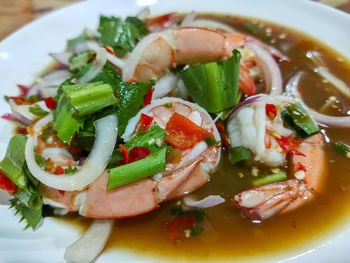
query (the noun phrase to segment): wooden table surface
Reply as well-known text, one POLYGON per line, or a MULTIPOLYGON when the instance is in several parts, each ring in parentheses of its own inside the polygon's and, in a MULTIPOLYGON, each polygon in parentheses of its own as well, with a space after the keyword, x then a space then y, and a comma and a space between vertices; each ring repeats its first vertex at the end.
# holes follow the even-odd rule
MULTIPOLYGON (((0 0, 0 41, 8 35, 25 24, 40 16, 56 9, 75 2, 77 2, 80 0, 0 0)), ((342 10, 346 12, 350 13, 350 0, 318 0, 325 4, 333 6, 342 10)))

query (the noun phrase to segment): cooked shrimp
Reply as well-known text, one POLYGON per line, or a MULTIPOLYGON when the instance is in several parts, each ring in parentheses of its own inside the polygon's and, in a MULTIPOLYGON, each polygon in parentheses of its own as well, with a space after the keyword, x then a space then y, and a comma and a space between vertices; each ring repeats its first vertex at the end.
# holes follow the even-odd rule
POLYGON ((219 134, 209 114, 202 108, 194 104, 175 98, 165 98, 156 100, 151 104, 142 109, 134 118, 130 120, 125 132, 122 136, 126 142, 133 137, 140 126, 141 114, 145 114, 153 118, 153 122, 156 122, 161 128, 165 128, 170 119, 175 113, 187 118, 196 125, 202 128, 212 135, 218 143, 210 147, 203 141, 197 143, 191 148, 181 151, 178 160, 167 164, 164 172, 156 175, 152 178, 148 178, 120 187, 116 189, 107 191, 108 174, 104 173, 86 189, 80 192, 59 192, 58 190, 42 186, 41 191, 44 197, 44 202, 55 205, 68 211, 77 211, 84 216, 94 218, 121 218, 134 216, 145 213, 157 208, 161 202, 185 195, 192 192, 208 182, 210 173, 216 168, 219 162, 221 153, 220 140, 219 134))
POLYGON ((233 199, 237 206, 241 208, 244 214, 249 218, 253 220, 264 220, 276 214, 280 214, 288 212, 297 208, 305 204, 313 198, 315 194, 320 193, 324 184, 327 167, 325 153, 323 149, 323 136, 319 133, 303 141, 297 149, 306 156, 297 155, 293 155, 291 159, 291 170, 296 178, 287 180, 283 182, 271 183, 255 187, 242 192, 236 195, 233 199))

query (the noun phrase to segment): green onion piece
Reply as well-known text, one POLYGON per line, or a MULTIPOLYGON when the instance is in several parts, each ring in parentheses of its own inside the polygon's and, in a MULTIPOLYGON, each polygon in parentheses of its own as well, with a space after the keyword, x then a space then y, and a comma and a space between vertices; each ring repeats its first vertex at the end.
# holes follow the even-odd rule
POLYGON ((216 144, 216 139, 213 137, 205 139, 206 144, 210 147, 216 144))
POLYGON ((25 146, 27 138, 25 135, 17 134, 11 138, 4 158, 0 163, 0 169, 17 187, 21 188, 25 188, 28 182, 27 178, 23 170, 23 167, 25 163, 25 146))
POLYGON ((172 208, 170 212, 171 212, 171 215, 178 216, 184 215, 188 212, 180 208, 172 208))
POLYGON ((283 181, 287 179, 287 176, 285 172, 278 172, 280 173, 276 173, 269 175, 268 175, 262 178, 260 178, 253 180, 253 185, 256 186, 262 185, 275 182, 283 181))
POLYGON ((42 109, 40 106, 36 104, 36 105, 29 107, 29 111, 33 114, 37 116, 44 116, 48 114, 48 112, 42 109))
POLYGON ((47 162, 45 158, 40 155, 36 154, 35 155, 35 160, 37 163, 41 168, 41 169, 45 170, 47 165, 47 162))
POLYGON ((89 60, 91 60, 94 54, 94 52, 88 51, 80 54, 74 54, 69 60, 69 69, 72 71, 83 68, 85 66, 88 64, 89 60))
POLYGON ((193 216, 194 216, 196 222, 201 222, 204 218, 205 214, 204 209, 200 208, 198 209, 193 212, 193 216))
POLYGON ((202 227, 196 226, 192 228, 191 231, 191 235, 194 236, 198 235, 199 234, 204 231, 204 228, 202 227))
POLYGON ((230 149, 230 159, 233 164, 234 162, 234 164, 243 160, 249 160, 250 158, 250 151, 246 148, 242 146, 238 146, 230 149))
POLYGON ((346 153, 350 151, 350 146, 347 145, 341 142, 336 142, 335 144, 334 142, 334 147, 337 152, 340 153, 346 153))
POLYGON ((166 147, 157 152, 150 155, 143 159, 124 165, 108 170, 110 175, 107 187, 108 191, 109 190, 137 181, 155 174, 159 172, 164 171, 166 166, 166 147))
POLYGON ((239 79, 239 63, 241 56, 240 52, 237 50, 233 50, 233 54, 231 58, 225 61, 217 63, 215 62, 196 65, 180 73, 191 98, 197 103, 211 113, 216 113, 233 107, 238 104, 241 94, 238 87, 239 79))
POLYGON ((94 83, 81 84, 64 86, 62 87, 65 94, 70 101, 72 105, 79 114, 80 116, 84 116, 96 112, 117 102, 114 96, 112 87, 108 84, 104 84, 101 82, 96 82, 94 83))
POLYGON ((293 130, 296 136, 300 139, 304 139, 315 134, 319 132, 319 130, 317 126, 307 112, 300 103, 294 103, 286 107, 286 110, 282 111, 281 114, 283 120, 286 125, 293 130))
POLYGON ((64 169, 64 173, 67 174, 72 174, 77 172, 78 170, 78 168, 76 167, 68 166, 68 168, 64 169))

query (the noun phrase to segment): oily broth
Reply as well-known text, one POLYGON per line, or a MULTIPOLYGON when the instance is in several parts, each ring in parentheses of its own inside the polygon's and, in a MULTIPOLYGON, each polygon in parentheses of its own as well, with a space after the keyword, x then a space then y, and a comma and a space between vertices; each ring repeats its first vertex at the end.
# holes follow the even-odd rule
MULTIPOLYGON (((349 159, 344 155, 335 152, 328 139, 325 148, 328 160, 328 170, 325 190, 311 202, 292 212, 269 219, 262 223, 253 223, 241 217, 240 212, 230 200, 236 194, 251 187, 252 176, 250 169, 232 165, 229 161, 226 152, 224 152, 219 168, 211 177, 211 181, 194 193, 199 198, 205 197, 210 194, 218 194, 227 199, 225 203, 212 208, 205 209, 206 217, 204 224, 206 230, 197 236, 189 238, 183 238, 178 242, 171 241, 167 236, 164 222, 171 219, 170 208, 178 207, 176 201, 161 204, 160 208, 150 213, 133 218, 117 220, 114 231, 107 246, 106 250, 122 249, 163 258, 173 258, 186 260, 240 259, 296 251, 300 253, 308 248, 317 240, 338 229, 345 221, 349 213, 350 208, 345 204, 350 204, 350 168, 349 159), (243 177, 238 176, 239 172, 243 173, 243 177)), ((323 105, 330 95, 341 96, 333 91, 332 87, 312 71, 305 55, 308 50, 317 50, 321 53, 332 73, 350 85, 350 65, 341 56, 320 43, 298 32, 265 22, 229 16, 202 15, 202 17, 213 18, 231 25, 240 30, 247 30, 246 25, 256 25, 257 30, 254 34, 257 38, 278 48, 291 58, 291 62, 280 64, 285 85, 293 74, 300 70, 305 71, 307 76, 302 80, 300 88, 306 103, 311 107, 317 110, 323 105)), ((323 133, 327 135, 331 142, 340 141, 350 144, 350 136, 349 129, 340 129, 321 127, 323 133)), ((86 229, 89 220, 82 220, 77 217, 71 217, 68 222, 80 225, 81 229, 86 229)), ((336 115, 340 114, 339 109, 329 107, 325 113, 336 115)), ((348 107, 349 101, 342 98, 342 104, 348 107)))

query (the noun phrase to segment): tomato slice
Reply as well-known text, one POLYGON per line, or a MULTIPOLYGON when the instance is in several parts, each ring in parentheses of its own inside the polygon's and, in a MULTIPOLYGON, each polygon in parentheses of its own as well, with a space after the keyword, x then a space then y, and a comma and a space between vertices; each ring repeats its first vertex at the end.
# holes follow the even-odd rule
POLYGON ((148 89, 148 91, 144 101, 144 107, 150 104, 151 104, 153 92, 154 92, 154 88, 150 89, 148 89))
POLYGON ((136 146, 132 148, 129 153, 129 163, 130 163, 143 159, 149 155, 150 154, 150 150, 144 147, 142 147, 136 146))
POLYGON ((214 137, 213 135, 184 116, 177 113, 174 113, 165 127, 165 132, 169 135, 165 136, 164 140, 170 144, 175 148, 182 150, 185 150, 191 148, 199 142, 205 140, 205 139, 214 137))
POLYGON ((142 113, 141 116, 140 121, 141 119, 141 131, 142 133, 146 132, 151 125, 153 121, 154 118, 145 114, 142 113))
POLYGON ((8 191, 8 192, 10 195, 14 195, 16 193, 18 189, 16 185, 5 175, 0 170, 0 189, 8 191))
POLYGON ((277 110, 275 105, 273 104, 266 104, 265 108, 267 117, 271 119, 272 120, 274 120, 277 115, 277 110))
POLYGON ((54 97, 49 97, 45 99, 45 103, 47 107, 47 108, 52 109, 56 109, 57 105, 57 102, 52 98, 54 97))

